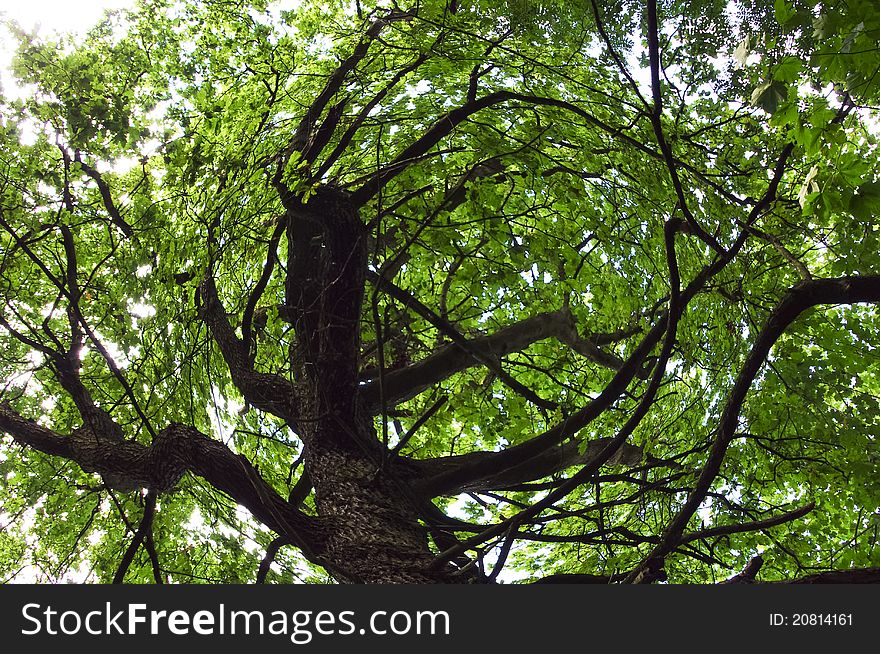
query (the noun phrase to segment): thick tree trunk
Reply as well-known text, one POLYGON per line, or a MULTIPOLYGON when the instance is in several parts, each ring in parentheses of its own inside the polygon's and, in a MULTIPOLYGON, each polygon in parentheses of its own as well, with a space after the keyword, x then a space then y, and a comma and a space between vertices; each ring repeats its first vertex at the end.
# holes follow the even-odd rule
POLYGON ((325 525, 326 538, 324 556, 328 562, 328 568, 338 581, 353 583, 425 583, 453 581, 442 571, 431 572, 429 568, 433 556, 428 547, 425 531, 413 506, 399 490, 395 481, 367 457, 313 440, 308 449, 307 465, 314 484, 318 511, 325 525))
POLYGON ((450 581, 444 572, 428 570, 433 557, 415 505, 385 465, 385 453, 377 438, 371 418, 359 399, 358 370, 360 325, 366 262, 366 238, 358 214, 344 194, 323 187, 304 204, 289 195, 284 198, 288 221, 288 275, 286 285, 286 317, 293 325, 297 341, 289 349, 299 409, 299 431, 305 447, 305 462, 315 493, 317 510, 324 526, 325 542, 323 556, 331 573, 340 581, 358 583, 418 583, 450 581))

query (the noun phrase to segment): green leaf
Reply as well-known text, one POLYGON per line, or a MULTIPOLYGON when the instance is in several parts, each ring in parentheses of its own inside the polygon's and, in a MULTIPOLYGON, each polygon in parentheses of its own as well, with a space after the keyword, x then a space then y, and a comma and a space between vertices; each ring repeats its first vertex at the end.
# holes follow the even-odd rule
POLYGON ((777 20, 780 25, 786 25, 797 13, 795 8, 785 0, 774 0, 774 12, 777 20))
POLYGON ((769 114, 775 113, 779 106, 787 99, 788 93, 788 89, 786 85, 778 81, 773 81, 762 84, 755 88, 751 95, 750 100, 751 104, 761 108, 769 114))
POLYGON ((800 58, 794 57, 785 57, 775 68, 773 74, 774 80, 783 83, 793 83, 798 79, 803 70, 803 62, 800 58))
POLYGON ((849 209, 853 216, 861 220, 875 220, 880 213, 880 182, 868 182, 859 186, 854 194, 853 194, 849 204, 849 209))

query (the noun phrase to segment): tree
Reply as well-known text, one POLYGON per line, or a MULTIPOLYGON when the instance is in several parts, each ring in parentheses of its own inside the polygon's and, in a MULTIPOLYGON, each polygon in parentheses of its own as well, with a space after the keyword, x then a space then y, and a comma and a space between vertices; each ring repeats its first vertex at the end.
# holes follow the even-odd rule
POLYGON ((40 39, 20 31, 15 70, 28 95, 4 99, 0 198, 2 521, 0 556, 5 577, 131 581, 494 582, 498 580, 705 583, 725 579, 774 581, 878 581, 880 406, 877 122, 880 17, 867 0, 830 8, 813 0, 774 3, 573 1, 301 3, 287 10, 261 0, 244 3, 143 0, 135 11, 110 14, 81 41, 40 39))

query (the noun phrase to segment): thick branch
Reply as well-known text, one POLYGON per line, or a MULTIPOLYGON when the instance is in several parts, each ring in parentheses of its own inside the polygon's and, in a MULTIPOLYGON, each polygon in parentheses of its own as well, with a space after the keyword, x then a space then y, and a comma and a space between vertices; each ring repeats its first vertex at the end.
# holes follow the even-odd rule
POLYGON ((251 366, 248 348, 244 342, 237 337, 230 324, 223 306, 219 299, 216 287, 212 278, 208 276, 199 287, 201 304, 199 308, 199 315, 208 327, 226 362, 233 382, 248 402, 255 407, 287 420, 292 425, 296 423, 297 413, 293 384, 280 376, 255 371, 251 366))
POLYGON ((137 488, 150 488, 160 493, 172 490, 187 471, 199 476, 249 510, 256 519, 281 535, 287 536, 309 556, 315 546, 313 519, 292 508, 260 475, 245 457, 234 454, 225 444, 211 439, 192 427, 173 423, 160 432, 149 447, 133 441, 113 442, 97 439, 88 431, 76 431, 68 436, 61 435, 21 416, 5 403, 0 406, 0 430, 11 435, 17 443, 53 456, 58 456, 75 462, 87 472, 96 472, 105 476, 125 480, 128 489, 137 488))
POLYGON ((279 217, 272 235, 269 241, 265 265, 260 277, 249 297, 243 314, 241 328, 243 345, 250 350, 253 343, 255 349, 255 338, 252 342, 252 328, 254 313, 258 303, 271 278, 277 257, 277 249, 286 224, 284 217, 279 217))
POLYGON ((288 543, 282 536, 273 540, 268 546, 264 557, 261 561, 257 574, 255 584, 264 584, 273 563, 277 555, 281 548, 288 543))
MULTIPOLYGON (((350 56, 343 60, 330 76, 321 92, 315 99, 309 107, 298 125, 284 158, 285 162, 293 152, 307 149, 311 161, 320 154, 321 147, 311 147, 309 141, 317 121, 327 104, 339 91, 348 75, 366 55, 370 45, 387 25, 394 21, 407 19, 409 14, 399 10, 393 10, 386 15, 375 20, 365 32, 363 36, 353 50, 350 56)), ((330 116, 330 122, 334 128, 336 121, 330 116)), ((325 135, 325 143, 330 137, 325 135)))
POLYGON ((724 581, 720 582, 722 584, 748 584, 755 583, 755 578, 763 565, 764 561, 762 556, 759 555, 752 558, 743 570, 736 575, 724 581))
POLYGON ((454 345, 461 349, 476 361, 486 366, 497 375, 500 381, 529 401, 545 410, 554 410, 558 405, 542 398, 504 371, 500 365, 500 361, 485 353, 471 348, 471 344, 452 324, 445 320, 409 293, 372 271, 367 271, 367 279, 376 284, 387 294, 401 302, 430 323, 453 341, 454 345))
POLYGON ((121 584, 127 571, 134 559, 135 554, 147 535, 152 529, 152 525, 155 514, 157 496, 155 492, 150 490, 145 497, 144 510, 141 522, 133 538, 126 551, 114 577, 113 584, 121 584))
POLYGON ((363 108, 355 119, 342 136, 332 152, 322 163, 315 174, 315 179, 321 179, 324 175, 343 153, 347 149, 355 135, 371 112, 402 79, 421 65, 427 59, 427 55, 421 53, 413 62, 400 70, 395 75, 363 108))
MULTIPOLYGON (((503 489, 544 478, 571 467, 584 464, 595 458, 610 442, 611 438, 600 438, 585 443, 574 439, 544 452, 516 466, 504 469, 498 469, 494 474, 471 480, 447 492, 451 494, 476 491, 485 491, 503 489)), ((495 452, 475 452, 469 454, 421 460, 410 460, 406 463, 417 471, 420 478, 430 478, 458 468, 464 464, 473 465, 483 459, 490 460, 494 459, 495 452)), ((606 463, 613 465, 637 466, 644 461, 644 452, 641 447, 624 443, 606 463)), ((648 464, 664 465, 664 464, 648 456, 648 464)))
MULTIPOLYGON (((505 327, 491 335, 468 340, 468 351, 454 343, 444 346, 433 354, 408 367, 385 374, 383 382, 386 402, 389 406, 408 400, 454 374, 478 364, 487 359, 498 361, 505 356, 525 349, 535 342, 549 338, 556 338, 568 345, 579 354, 595 362, 617 371, 623 364, 619 358, 602 350, 595 344, 597 340, 604 340, 605 335, 581 337, 578 333, 570 312, 565 309, 554 312, 543 313, 505 327)), ((361 396, 369 409, 375 411, 378 403, 377 381, 372 380, 360 388, 361 396)))

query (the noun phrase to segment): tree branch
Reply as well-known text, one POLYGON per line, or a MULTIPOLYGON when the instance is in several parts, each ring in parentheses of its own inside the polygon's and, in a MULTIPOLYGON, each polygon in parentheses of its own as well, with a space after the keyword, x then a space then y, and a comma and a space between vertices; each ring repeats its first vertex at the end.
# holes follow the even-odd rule
POLYGON ((243 314, 241 329, 243 346, 248 349, 249 355, 252 347, 255 355, 256 341, 252 334, 252 326, 254 313, 257 305, 271 278, 277 257, 277 249, 286 226, 286 222, 283 216, 277 218, 276 226, 269 241, 264 269, 254 288, 250 294, 243 314))
MULTIPOLYGON (((312 161, 320 154, 321 148, 312 148, 309 142, 316 123, 328 103, 339 91, 348 75, 366 55, 370 45, 387 25, 395 21, 409 19, 410 13, 395 9, 390 11, 384 16, 374 20, 354 49, 351 55, 341 62, 327 80, 325 86, 306 111, 295 131, 289 146, 283 154, 279 174, 294 151, 307 151, 312 161)), ((329 135, 325 134, 324 143, 329 140, 329 135)), ((336 123, 331 121, 334 128, 336 123)))
MULTIPOLYGON (((519 101, 530 105, 555 107, 575 114, 592 126, 598 128, 628 145, 659 161, 667 161, 664 153, 655 150, 633 137, 623 134, 621 128, 616 128, 602 121, 575 104, 562 100, 507 91, 497 91, 478 99, 466 103, 460 107, 445 114, 419 138, 402 151, 392 162, 377 172, 359 188, 352 193, 352 200, 355 206, 362 206, 412 163, 421 159, 441 140, 472 115, 486 108, 512 100, 519 101)), ((673 164, 686 170, 727 200, 738 205, 744 204, 742 200, 729 192, 690 164, 673 158, 673 164)))
POLYGON ((649 62, 652 85, 653 109, 651 116, 652 126, 665 163, 667 167, 679 204, 680 208, 691 231, 718 253, 723 254, 724 250, 714 237, 707 233, 697 221, 690 210, 677 168, 677 162, 665 137, 662 122, 662 95, 660 81, 660 68, 661 68, 656 0, 648 0, 647 8, 648 22, 648 40, 649 62))
MULTIPOLYGON (((583 337, 579 335, 570 311, 564 309, 559 311, 543 313, 509 325, 490 335, 467 340, 467 350, 455 343, 444 346, 429 356, 409 366, 384 374, 385 399, 389 406, 411 399, 449 376, 490 359, 498 361, 505 356, 525 349, 534 343, 549 338, 556 338, 584 357, 613 370, 619 370, 623 363, 619 358, 600 349, 595 342, 607 340, 608 335, 600 334, 583 337)), ((360 390, 361 396, 369 410, 376 411, 378 399, 376 380, 369 380, 360 390)))
POLYGON ((80 152, 75 152, 75 160, 80 166, 85 174, 93 180, 97 184, 105 209, 109 215, 112 223, 119 227, 125 236, 131 238, 134 232, 131 226, 124 220, 114 202, 112 196, 109 186, 98 171, 82 160, 80 152))
POLYGON ((132 562, 137 551, 147 535, 151 530, 156 507, 157 494, 151 489, 146 495, 144 499, 144 511, 142 519, 138 528, 135 533, 131 542, 128 547, 118 568, 112 583, 117 584, 123 583, 125 575, 132 562))
POLYGON ((450 323, 442 318, 412 295, 397 286, 388 280, 383 279, 375 272, 368 270, 366 274, 367 279, 375 284, 390 296, 396 299, 415 312, 451 339, 456 346, 464 351, 473 359, 487 366, 506 385, 532 403, 545 410, 554 410, 557 405, 538 396, 535 392, 528 388, 500 368, 500 362, 487 353, 472 349, 470 342, 450 323))
MULTIPOLYGON (((504 489, 544 478, 574 466, 585 464, 593 459, 611 442, 611 438, 599 438, 585 443, 577 439, 573 439, 543 452, 518 465, 499 469, 483 477, 469 479, 461 485, 446 490, 444 494, 455 495, 464 492, 479 492, 504 489)), ((496 452, 480 451, 461 455, 407 461, 407 465, 413 468, 421 479, 430 479, 458 469, 463 466, 475 466, 483 460, 493 460, 496 452)), ((637 466, 645 460, 644 450, 638 446, 624 443, 606 462, 610 465, 637 466)), ((671 465, 649 456, 646 463, 653 466, 671 465)))
POLYGON ((612 59, 636 95, 646 108, 650 109, 650 105, 644 97, 639 89, 638 84, 629 72, 626 66, 613 44, 609 35, 605 29, 603 21, 596 0, 590 0, 596 27, 605 44, 612 59))
POLYGON ((680 543, 685 543, 738 533, 758 531, 799 519, 815 509, 815 504, 811 502, 804 506, 786 513, 759 521, 739 524, 724 525, 686 534, 681 538, 680 543))
POLYGON ((257 574, 255 584, 264 584, 272 564, 278 553, 283 546, 289 543, 284 537, 279 537, 272 541, 267 548, 264 557, 261 561, 257 574))
POLYGON ((746 228, 757 237, 771 244, 784 259, 789 262, 799 275, 802 281, 808 281, 812 280, 812 275, 806 265, 801 261, 775 236, 752 226, 746 228))
POLYGON ((456 546, 438 554, 431 565, 437 566, 509 529, 514 529, 528 520, 535 517, 594 476, 601 466, 607 463, 633 432, 651 408, 665 373, 676 337, 678 321, 683 309, 680 288, 680 279, 675 248, 675 235, 679 228, 680 219, 674 218, 667 221, 664 226, 664 237, 671 291, 665 339, 651 379, 638 405, 616 435, 586 464, 575 474, 550 492, 543 498, 508 519, 494 525, 456 546))
POLYGON ((255 518, 280 535, 286 536, 308 556, 314 558, 317 545, 318 524, 316 520, 291 507, 261 476, 245 457, 237 455, 222 443, 211 439, 192 427, 174 423, 159 432, 151 445, 146 446, 134 441, 110 442, 96 438, 88 431, 75 431, 66 437, 19 415, 6 402, 0 405, 0 431, 10 434, 18 444, 75 462, 86 472, 94 472, 126 481, 125 489, 149 488, 160 494, 172 490, 187 471, 192 472, 249 510, 255 518))
POLYGON ((248 348, 244 342, 236 336, 229 322, 224 308, 220 300, 213 278, 209 276, 199 285, 199 316, 207 325, 227 364, 233 382, 244 397, 253 406, 282 418, 292 425, 296 425, 298 413, 293 384, 280 376, 255 371, 251 366, 248 348))
POLYGON ((427 60, 427 54, 420 54, 414 61, 397 72, 394 76, 364 107, 340 139, 334 149, 321 164, 313 177, 320 180, 349 146, 355 135, 376 105, 408 74, 416 69, 427 60))
POLYGON ((762 556, 759 555, 752 558, 743 570, 736 575, 724 581, 720 582, 722 584, 748 584, 755 583, 755 578, 763 565, 764 561, 762 556))
POLYGON ((823 279, 800 283, 789 290, 769 317, 757 338, 730 392, 721 417, 718 432, 700 476, 684 504, 664 531, 661 541, 631 574, 627 581, 637 581, 639 572, 665 558, 681 541, 682 534, 687 524, 705 498, 720 470, 726 451, 735 435, 741 409, 753 381, 762 367, 771 348, 792 322, 804 311, 819 304, 847 304, 867 302, 874 303, 880 302, 880 276, 865 276, 823 279))
MULTIPOLYGON (((610 407, 626 390, 629 384, 641 369, 647 357, 666 332, 666 320, 658 320, 634 350, 601 393, 578 411, 542 434, 521 444, 493 453, 489 456, 461 462, 460 466, 443 472, 420 483, 421 491, 431 497, 444 494, 478 479, 486 478, 502 470, 519 465, 572 437, 610 407)), ((744 228, 734 243, 725 253, 703 268, 681 293, 681 310, 685 310, 692 298, 705 287, 708 281, 724 269, 734 258, 745 244, 749 233, 744 228)), ((757 203, 753 206, 744 222, 745 226, 752 225, 775 201, 778 187, 794 148, 790 142, 783 149, 774 167, 773 176, 765 192, 757 203)))
MULTIPOLYGON (((16 244, 40 269, 68 301, 68 316, 71 328, 72 351, 67 353, 64 357, 56 358, 55 362, 63 365, 70 364, 69 379, 75 377, 78 384, 78 350, 80 338, 80 327, 105 361, 111 372, 123 388, 131 403, 133 408, 150 434, 155 437, 155 431, 139 404, 133 390, 106 348, 88 324, 79 305, 79 289, 76 279, 76 255, 71 232, 67 226, 61 226, 67 263, 67 269, 64 281, 53 274, 48 267, 6 221, 0 210, 0 224, 14 240, 16 244)), ((90 419, 87 414, 82 415, 87 423, 90 419)), ((83 387, 79 394, 87 394, 83 387)))

